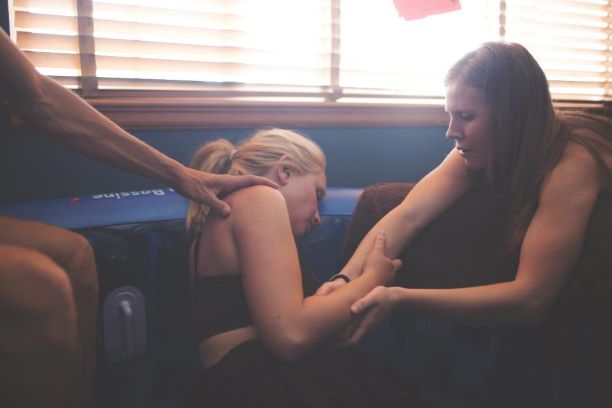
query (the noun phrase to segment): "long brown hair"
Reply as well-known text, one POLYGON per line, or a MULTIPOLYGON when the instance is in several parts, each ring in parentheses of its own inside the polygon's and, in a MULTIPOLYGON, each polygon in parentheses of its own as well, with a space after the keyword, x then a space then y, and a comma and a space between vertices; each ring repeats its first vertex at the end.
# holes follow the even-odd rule
POLYGON ((558 114, 554 109, 546 76, 534 57, 523 46, 514 43, 490 42, 467 54, 451 67, 446 76, 446 84, 462 83, 482 90, 491 112, 492 141, 484 174, 487 183, 506 207, 508 223, 505 233, 508 251, 515 250, 520 244, 537 207, 540 187, 544 178, 560 160, 568 140, 572 139, 584 145, 590 145, 589 151, 601 160, 597 147, 574 132, 581 127, 591 129, 609 140, 611 127, 608 119, 582 113, 558 114))

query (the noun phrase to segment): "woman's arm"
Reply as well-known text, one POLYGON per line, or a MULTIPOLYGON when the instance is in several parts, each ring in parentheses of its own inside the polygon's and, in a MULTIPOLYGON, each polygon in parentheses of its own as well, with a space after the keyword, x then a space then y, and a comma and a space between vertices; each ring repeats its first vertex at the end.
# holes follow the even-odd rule
POLYGON ((119 168, 151 178, 173 187, 181 194, 210 206, 221 214, 229 214, 229 206, 217 198, 217 194, 230 192, 238 188, 254 184, 275 185, 270 180, 253 176, 235 177, 224 175, 215 175, 190 169, 163 154, 125 131, 89 105, 75 94, 46 76, 39 74, 23 53, 16 47, 4 32, 0 32, 0 58, 3 62, 0 66, 0 97, 4 98, 23 120, 56 142, 91 158, 119 168))
MULTIPOLYGON (((378 231, 384 231, 387 237, 386 244, 386 252, 390 258, 396 258, 407 245, 414 239, 417 234, 450 206, 469 189, 471 182, 470 174, 457 150, 453 149, 438 167, 433 170, 414 186, 402 203, 387 214, 367 233, 350 259, 344 267, 341 272, 353 278, 360 275, 367 254, 378 231)), ((341 279, 323 284, 316 293, 324 296, 343 284, 341 279)))
POLYGON ((353 318, 349 306, 374 287, 388 283, 393 277, 401 261, 392 261, 384 255, 384 238, 377 238, 374 249, 370 252, 362 275, 329 296, 315 296, 303 298, 302 281, 297 251, 290 224, 285 200, 280 192, 262 187, 255 187, 234 193, 232 197, 233 212, 230 219, 240 262, 246 296, 260 338, 276 356, 286 360, 294 360, 321 343, 334 339, 344 332, 353 318))
POLYGON ((354 332, 353 340, 359 339, 387 313, 396 307, 409 312, 427 313, 475 324, 507 324, 536 322, 543 317, 547 310, 566 283, 579 255, 590 216, 602 186, 602 180, 595 161, 583 147, 571 146, 560 162, 544 180, 541 188, 539 204, 522 243, 518 270, 514 281, 468 288, 446 289, 377 288, 352 306, 353 313, 365 314, 359 328, 354 332))

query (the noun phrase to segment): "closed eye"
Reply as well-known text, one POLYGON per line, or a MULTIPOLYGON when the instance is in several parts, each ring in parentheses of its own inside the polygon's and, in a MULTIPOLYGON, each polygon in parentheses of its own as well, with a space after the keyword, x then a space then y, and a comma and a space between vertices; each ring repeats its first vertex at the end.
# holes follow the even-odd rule
POLYGON ((450 118, 460 119, 461 121, 468 122, 474 119, 475 118, 475 114, 466 112, 459 111, 455 112, 449 113, 450 118))

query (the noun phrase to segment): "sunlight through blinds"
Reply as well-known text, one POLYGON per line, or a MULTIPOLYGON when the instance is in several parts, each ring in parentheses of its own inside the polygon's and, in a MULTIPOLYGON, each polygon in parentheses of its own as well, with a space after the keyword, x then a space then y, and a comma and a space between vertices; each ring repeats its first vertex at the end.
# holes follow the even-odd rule
POLYGON ((612 100, 611 80, 612 0, 460 0, 461 9, 408 22, 400 16, 392 0, 184 0, 171 2, 164 0, 13 0, 13 30, 16 41, 40 71, 73 88, 81 88, 88 83, 108 95, 122 96, 134 91, 163 92, 179 97, 195 92, 198 96, 286 100, 366 102, 411 102, 440 104, 444 95, 443 77, 451 64, 484 41, 505 40, 524 44, 542 65, 550 81, 553 96, 556 100, 595 102, 612 100))
POLYGON ((327 1, 316 0, 302 1, 270 0, 213 1, 107 0, 93 0, 98 75, 101 88, 177 88, 191 89, 196 82, 240 86, 275 86, 299 88, 324 87, 329 83, 331 44, 330 12, 327 1))
POLYGON ((559 0, 540 0, 536 1, 514 0, 507 2, 506 19, 506 40, 523 44, 536 58, 546 73, 549 80, 551 91, 558 100, 571 100, 598 101, 610 98, 610 76, 611 72, 610 55, 610 3, 606 0, 587 0, 583 1, 559 0))
POLYGON ((80 86, 81 67, 79 57, 79 46, 77 12, 76 2, 72 0, 13 0, 13 7, 14 12, 13 25, 17 44, 26 54, 33 63, 43 74, 51 76, 70 88, 76 88, 80 86))
POLYGON ((346 96, 374 95, 386 90, 386 94, 411 95, 416 98, 442 98, 444 91, 443 78, 449 67, 464 54, 485 41, 498 39, 499 1, 462 0, 460 10, 411 21, 406 20, 400 16, 391 1, 383 2, 363 0, 342 1, 340 84, 346 96))

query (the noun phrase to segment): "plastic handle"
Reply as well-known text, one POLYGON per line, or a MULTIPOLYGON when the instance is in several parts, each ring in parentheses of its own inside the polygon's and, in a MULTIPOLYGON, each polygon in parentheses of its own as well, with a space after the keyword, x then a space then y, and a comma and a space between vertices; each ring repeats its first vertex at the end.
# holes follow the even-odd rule
POLYGON ((135 358, 134 333, 134 328, 135 324, 134 319, 134 315, 131 303, 127 300, 120 301, 120 311, 122 315, 124 334, 126 359, 131 360, 135 358))

